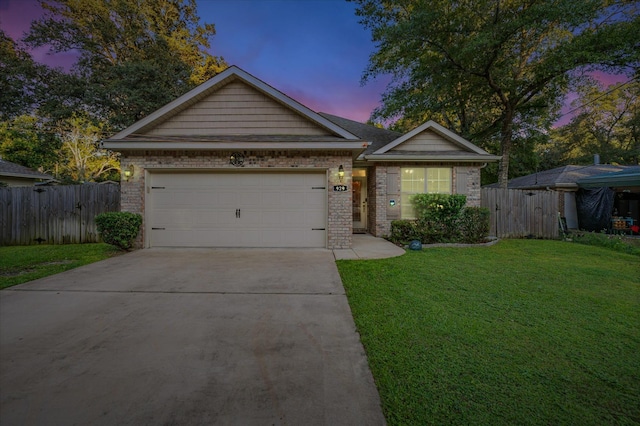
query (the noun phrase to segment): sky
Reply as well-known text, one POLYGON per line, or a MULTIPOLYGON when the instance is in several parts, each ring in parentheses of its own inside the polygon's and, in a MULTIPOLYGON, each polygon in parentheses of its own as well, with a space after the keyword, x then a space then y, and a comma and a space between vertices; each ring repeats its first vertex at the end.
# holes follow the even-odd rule
MULTIPOLYGON (((315 111, 329 113, 362 122, 367 121, 374 108, 378 106, 389 78, 381 77, 362 86, 361 78, 374 47, 370 34, 358 21, 355 11, 355 5, 344 0, 197 0, 198 12, 202 22, 215 24, 217 34, 212 40, 210 53, 224 58, 229 65, 235 65, 315 111)), ((36 0, 0 0, 0 27, 15 40, 21 38, 28 29, 32 20, 41 16, 43 12, 36 0)), ((75 55, 71 53, 50 55, 45 47, 32 51, 34 60, 68 69, 75 59, 75 55)))
MULTIPOLYGON (((390 80, 390 76, 382 76, 362 86, 361 77, 375 48, 370 32, 361 25, 355 13, 356 5, 345 0, 197 0, 198 12, 202 22, 215 24, 217 33, 211 43, 211 54, 223 57, 229 65, 236 65, 316 112, 324 112, 362 122, 367 121, 373 109, 380 105, 381 96, 390 80)), ((44 14, 37 0, 0 0, 0 27, 15 40, 20 39, 28 29, 32 20, 44 14)), ((77 57, 72 53, 49 54, 46 47, 32 51, 34 60, 68 69, 77 57)), ((597 77, 606 85, 627 80, 626 76, 612 76, 597 72, 597 77)), ((576 97, 569 94, 563 112, 572 110, 569 102, 576 97)), ((556 125, 566 124, 571 116, 564 116, 556 125)))

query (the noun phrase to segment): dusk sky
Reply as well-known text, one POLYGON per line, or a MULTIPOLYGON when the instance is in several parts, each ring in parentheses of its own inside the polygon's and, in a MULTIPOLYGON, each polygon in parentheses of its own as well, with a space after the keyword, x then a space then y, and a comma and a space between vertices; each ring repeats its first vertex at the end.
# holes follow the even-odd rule
MULTIPOLYGON (((374 48, 369 32, 360 25, 355 14, 355 5, 344 0, 198 0, 198 12, 203 22, 215 24, 217 33, 213 39, 211 53, 225 58, 227 63, 241 68, 317 112, 325 112, 365 122, 378 103, 389 79, 382 78, 361 87, 360 79, 374 48)), ((0 0, 0 27, 15 40, 21 38, 33 20, 44 14, 36 0, 0 0)), ((73 54, 48 54, 46 48, 31 52, 36 60, 51 65, 68 67, 76 58, 73 54)))
MULTIPOLYGON (((372 110, 379 105, 381 95, 389 81, 389 77, 381 77, 362 86, 361 77, 375 46, 371 40, 370 32, 358 23, 354 4, 343 0, 197 0, 199 16, 203 22, 216 24, 217 35, 213 38, 211 53, 225 58, 228 64, 236 65, 315 111, 329 113, 363 122, 368 119, 372 110)), ((0 0, 0 27, 15 40, 21 38, 33 20, 44 14, 36 0, 0 0)), ((32 52, 34 59, 50 65, 68 67, 76 60, 73 54, 48 54, 46 48, 32 52)), ((627 80, 626 76, 608 76, 598 72, 599 79, 608 84, 627 80)), ((570 117, 565 117, 560 123, 565 124, 570 117)), ((564 112, 572 109, 566 105, 564 112)))

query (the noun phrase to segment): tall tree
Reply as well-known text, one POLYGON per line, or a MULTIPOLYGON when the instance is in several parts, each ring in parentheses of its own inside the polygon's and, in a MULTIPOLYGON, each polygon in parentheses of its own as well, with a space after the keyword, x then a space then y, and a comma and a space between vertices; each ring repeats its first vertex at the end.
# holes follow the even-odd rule
POLYGON ((78 115, 74 116, 60 123, 59 133, 62 142, 60 150, 61 165, 60 172, 64 177, 72 181, 81 182, 103 180, 105 176, 119 172, 119 160, 116 153, 99 148, 99 140, 104 137, 102 126, 92 122, 89 118, 78 115))
POLYGON ((599 66, 625 70, 639 63, 640 47, 637 35, 640 31, 640 18, 635 1, 617 0, 559 0, 553 1, 519 0, 350 0, 358 4, 357 12, 363 25, 371 30, 377 49, 370 58, 369 66, 364 75, 365 80, 380 74, 390 73, 395 77, 383 97, 383 106, 374 112, 375 117, 386 119, 402 117, 409 121, 422 121, 427 116, 439 117, 453 129, 482 146, 493 137, 498 139, 502 157, 497 178, 502 186, 506 186, 509 175, 509 164, 514 138, 522 129, 544 120, 550 122, 566 90, 571 71, 599 66))
POLYGON ((25 50, 19 47, 13 39, 7 35, 0 28, 0 119, 5 120, 13 118, 22 114, 29 112, 35 102, 35 91, 38 80, 38 71, 40 67, 33 61, 29 53, 25 50))
POLYGON ((41 0, 40 5, 47 11, 43 18, 34 22, 25 40, 32 47, 49 46, 53 52, 78 51, 79 59, 66 86, 68 98, 64 99, 65 91, 60 89, 61 101, 67 105, 84 105, 85 110, 109 121, 116 129, 124 127, 141 118, 196 85, 210 78, 227 66, 223 59, 209 54, 210 40, 216 33, 213 24, 200 25, 195 0, 41 0))
POLYGON ((640 82, 636 79, 626 83, 611 85, 605 88, 598 82, 589 78, 577 88, 578 97, 571 104, 578 111, 568 124, 553 130, 550 142, 538 148, 546 167, 554 167, 561 164, 571 163, 576 164, 591 164, 594 154, 599 154, 601 162, 613 164, 640 164, 640 82))
POLYGON ((36 116, 30 115, 21 115, 0 123, 0 156, 4 159, 28 167, 50 173, 55 172, 58 157, 58 153, 61 143, 57 134, 50 132, 36 116))

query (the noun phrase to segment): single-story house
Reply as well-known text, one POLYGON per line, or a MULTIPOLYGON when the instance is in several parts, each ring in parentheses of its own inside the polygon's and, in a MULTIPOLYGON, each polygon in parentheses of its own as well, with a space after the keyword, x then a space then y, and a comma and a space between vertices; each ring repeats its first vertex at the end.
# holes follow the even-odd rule
POLYGON ((578 206, 585 210, 584 217, 591 217, 591 221, 585 220, 584 223, 594 222, 591 228, 601 228, 605 226, 612 232, 622 231, 638 233, 640 222, 640 166, 628 166, 622 171, 605 173, 579 179, 577 183, 580 188, 579 193, 584 202, 578 206), (596 203, 600 204, 598 211, 592 207, 596 203), (594 221, 597 218, 601 220, 594 221))
POLYGON ((144 222, 137 246, 148 247, 176 246, 197 247, 320 247, 334 249, 351 247, 354 230, 381 236, 389 233, 391 220, 412 217, 413 213, 407 199, 414 193, 434 192, 466 194, 468 205, 480 206, 480 168, 499 159, 431 120, 406 134, 400 134, 338 117, 313 111, 238 67, 232 66, 213 78, 101 143, 102 147, 120 152, 122 173, 121 210, 143 214, 144 222))
MULTIPOLYGON (((569 229, 579 229, 578 214, 576 204, 576 194, 579 189, 578 181, 581 179, 605 173, 624 171, 629 166, 624 166, 601 164, 594 164, 585 166, 573 165, 563 166, 512 179, 508 181, 508 189, 533 190, 549 190, 558 192, 558 205, 561 216, 565 218, 569 229)), ((499 187, 499 184, 491 184, 486 187, 499 187)))
POLYGON ((0 185, 14 187, 23 186, 33 186, 38 183, 43 182, 53 181, 54 177, 48 174, 37 171, 0 158, 0 185))

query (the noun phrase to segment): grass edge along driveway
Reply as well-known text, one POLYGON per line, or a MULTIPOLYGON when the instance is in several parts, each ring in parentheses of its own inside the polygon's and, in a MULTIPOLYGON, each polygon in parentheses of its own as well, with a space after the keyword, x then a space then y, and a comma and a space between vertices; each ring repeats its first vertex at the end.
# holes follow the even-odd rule
POLYGON ((602 248, 555 241, 523 240, 504 240, 491 247, 429 249, 390 259, 358 261, 338 261, 338 266, 381 398, 386 418, 390 425, 411 424, 574 424, 640 424, 640 258, 602 248))
POLYGON ((24 246, 8 246, 0 247, 0 289, 5 288, 58 273, 84 265, 95 262, 123 253, 113 246, 101 243, 91 243, 89 244, 50 245, 24 246))

